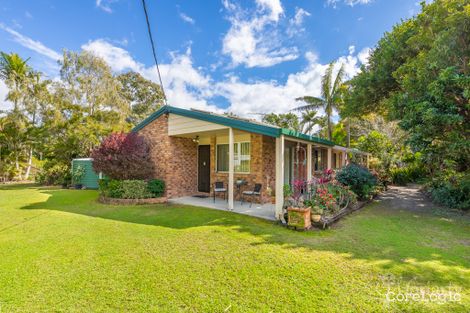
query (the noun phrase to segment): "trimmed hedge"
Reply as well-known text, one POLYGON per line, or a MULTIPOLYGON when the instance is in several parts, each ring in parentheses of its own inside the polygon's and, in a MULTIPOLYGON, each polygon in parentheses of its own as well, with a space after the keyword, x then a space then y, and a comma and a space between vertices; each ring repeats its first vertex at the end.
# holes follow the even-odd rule
POLYGON ((162 197, 164 193, 165 183, 161 180, 154 179, 148 182, 141 180, 119 180, 101 179, 99 182, 99 187, 100 191, 103 196, 111 198, 124 199, 140 199, 155 198, 162 197))

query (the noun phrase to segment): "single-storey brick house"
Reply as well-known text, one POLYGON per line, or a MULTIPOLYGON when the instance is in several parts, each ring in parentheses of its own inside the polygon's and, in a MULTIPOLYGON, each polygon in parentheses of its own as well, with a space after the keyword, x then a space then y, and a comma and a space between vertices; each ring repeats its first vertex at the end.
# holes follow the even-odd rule
POLYGON ((145 137, 150 146, 151 156, 155 163, 155 177, 165 180, 166 186, 166 195, 169 199, 203 193, 212 194, 215 182, 223 182, 228 191, 228 208, 233 209, 234 202, 239 196, 240 188, 237 188, 236 181, 243 180, 247 183, 241 188, 252 189, 255 184, 261 184, 261 202, 275 202, 275 214, 278 219, 282 213, 283 197, 283 185, 291 183, 295 179, 307 180, 325 169, 343 167, 347 162, 347 148, 336 145, 330 141, 255 121, 198 110, 190 110, 169 106, 164 106, 135 127, 133 131, 145 137))

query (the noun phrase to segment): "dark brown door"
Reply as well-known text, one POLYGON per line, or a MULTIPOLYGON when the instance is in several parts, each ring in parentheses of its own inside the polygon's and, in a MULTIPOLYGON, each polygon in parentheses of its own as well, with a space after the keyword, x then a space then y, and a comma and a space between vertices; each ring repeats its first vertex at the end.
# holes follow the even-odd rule
POLYGON ((198 148, 198 192, 210 192, 210 145, 199 145, 198 148))

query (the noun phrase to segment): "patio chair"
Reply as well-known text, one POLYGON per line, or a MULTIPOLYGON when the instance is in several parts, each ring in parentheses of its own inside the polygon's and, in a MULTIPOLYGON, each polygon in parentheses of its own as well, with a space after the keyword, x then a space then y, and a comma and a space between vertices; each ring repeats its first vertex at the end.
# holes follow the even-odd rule
POLYGON ((261 194, 262 184, 255 184, 254 188, 253 190, 245 191, 242 192, 241 203, 242 206, 243 204, 244 196, 249 196, 250 198, 250 208, 251 208, 253 201, 254 197, 259 197, 260 200, 261 198, 261 194))
POLYGON ((213 200, 215 204, 216 193, 223 193, 224 195, 224 200, 226 200, 226 194, 227 190, 224 186, 224 183, 220 181, 216 182, 215 182, 214 186, 213 195, 213 200))

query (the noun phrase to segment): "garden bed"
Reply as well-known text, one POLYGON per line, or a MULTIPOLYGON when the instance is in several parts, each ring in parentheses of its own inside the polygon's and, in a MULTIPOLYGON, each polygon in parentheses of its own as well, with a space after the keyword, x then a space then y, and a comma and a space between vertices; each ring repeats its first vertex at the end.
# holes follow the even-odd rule
POLYGON ((156 204, 167 203, 167 197, 150 198, 136 199, 127 199, 113 198, 102 196, 100 196, 97 200, 101 203, 115 205, 130 205, 151 204, 156 204))
POLYGON ((354 206, 350 206, 342 210, 336 214, 335 215, 326 217, 322 216, 321 220, 318 222, 313 222, 312 220, 312 225, 320 228, 325 229, 327 228, 338 221, 345 216, 351 213, 361 209, 367 204, 371 202, 376 196, 376 194, 373 198, 365 201, 358 201, 354 206))

